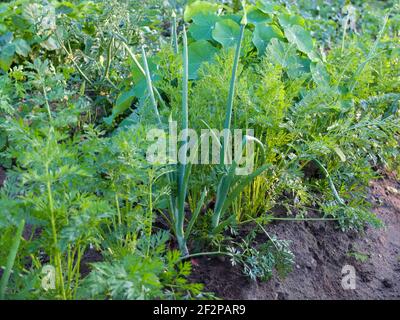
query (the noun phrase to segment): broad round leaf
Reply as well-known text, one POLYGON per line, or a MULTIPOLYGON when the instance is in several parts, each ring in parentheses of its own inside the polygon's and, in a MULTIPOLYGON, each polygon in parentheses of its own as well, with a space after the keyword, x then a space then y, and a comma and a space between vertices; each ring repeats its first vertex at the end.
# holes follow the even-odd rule
POLYGON ((305 29, 298 25, 294 25, 285 28, 285 35, 289 42, 295 44, 300 51, 308 55, 309 58, 313 61, 319 61, 318 57, 314 50, 313 40, 309 32, 305 30, 305 29))
POLYGON ((135 96, 134 90, 132 88, 131 90, 123 92, 118 96, 116 103, 112 111, 112 113, 110 117, 104 118, 105 123, 109 125, 111 125, 117 116, 126 111, 131 105, 135 96))
POLYGON ((204 62, 210 62, 214 59, 214 55, 219 51, 206 40, 202 40, 193 43, 188 47, 189 63, 189 79, 197 79, 198 75, 198 71, 201 66, 204 62))
POLYGON ((263 23, 267 23, 272 22, 272 18, 267 14, 263 12, 256 7, 254 6, 250 6, 252 7, 248 8, 247 17, 248 23, 254 24, 263 23))
POLYGON ((288 67, 289 63, 289 57, 292 57, 296 55, 296 49, 288 44, 277 39, 272 39, 268 45, 266 50, 268 55, 274 63, 283 67, 288 67))
POLYGON ((23 39, 18 39, 14 41, 14 42, 16 53, 26 58, 31 51, 31 48, 27 42, 23 39))
POLYGON ((257 24, 254 31, 253 36, 253 42, 256 47, 258 51, 259 55, 264 55, 266 49, 271 39, 275 38, 279 39, 283 39, 283 35, 281 31, 275 26, 273 26, 265 24, 257 24))
POLYGON ((315 83, 319 86, 329 86, 330 82, 330 77, 325 65, 321 62, 316 62, 318 63, 312 63, 310 67, 312 76, 315 83))
POLYGON ((51 51, 59 49, 60 47, 58 43, 55 39, 55 38, 51 36, 47 40, 40 43, 40 46, 49 51, 51 51))
POLYGON ((305 21, 303 17, 297 15, 293 15, 284 13, 282 14, 280 14, 278 18, 279 20, 280 25, 284 28, 290 27, 290 26, 294 25, 298 25, 303 27, 305 25, 305 21))
POLYGON ((256 4, 259 9, 263 12, 269 14, 273 14, 276 10, 277 5, 272 1, 270 0, 257 0, 256 4))
POLYGON ((219 18, 218 16, 214 14, 200 14, 193 17, 193 22, 191 26, 190 26, 188 30, 193 39, 198 40, 212 40, 212 31, 214 30, 216 22, 220 19, 219 18))
POLYGON ((0 57, 0 68, 6 72, 8 71, 12 64, 15 52, 15 46, 12 42, 12 44, 8 44, 5 46, 1 48, 0 57))
POLYGON ((12 32, 6 31, 8 32, 6 32, 0 36, 0 47, 4 46, 8 44, 12 41, 14 37, 12 32))
POLYGON ((301 76, 305 73, 309 72, 309 64, 310 60, 306 58, 299 57, 298 52, 295 45, 287 43, 280 41, 276 38, 273 38, 270 42, 266 50, 267 54, 275 64, 277 64, 285 68, 288 74, 291 79, 297 78, 301 76))
POLYGON ((232 20, 228 19, 217 22, 214 29, 212 33, 213 39, 220 43, 223 47, 230 47, 236 45, 237 42, 240 34, 240 27, 237 23, 232 20))

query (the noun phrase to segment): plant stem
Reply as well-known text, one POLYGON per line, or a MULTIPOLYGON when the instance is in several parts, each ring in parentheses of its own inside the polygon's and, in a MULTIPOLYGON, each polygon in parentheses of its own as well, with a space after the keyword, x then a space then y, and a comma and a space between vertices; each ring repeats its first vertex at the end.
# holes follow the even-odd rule
POLYGON ((159 113, 157 104, 154 93, 151 76, 149 69, 145 50, 143 46, 142 49, 142 57, 144 65, 144 70, 146 78, 147 87, 154 113, 155 113, 159 125, 163 124, 162 123, 161 118, 159 113))
POLYGON ((25 224, 25 220, 21 220, 18 226, 16 234, 14 240, 10 249, 10 252, 8 257, 6 266, 0 282, 0 300, 4 300, 5 298, 5 294, 8 282, 11 275, 12 269, 14 265, 17 253, 20 245, 21 239, 25 224))
POLYGON ((177 55, 179 51, 178 44, 177 27, 177 23, 176 14, 174 10, 172 13, 172 45, 174 49, 174 53, 177 55))
MULTIPOLYGON (((229 143, 230 137, 231 117, 232 119, 233 106, 235 91, 236 81, 236 77, 240 56, 241 47, 247 20, 246 12, 245 10, 241 25, 240 34, 238 39, 231 76, 227 107, 226 112, 226 116, 224 124, 224 135, 220 152, 220 165, 225 165, 225 154, 227 153, 228 149, 231 144, 229 143)), ((212 227, 213 233, 219 225, 223 207, 227 197, 232 181, 232 177, 234 168, 231 166, 228 174, 222 176, 218 186, 216 203, 212 219, 211 227, 212 227)))
POLYGON ((241 27, 236 49, 230 84, 226 114, 224 125, 225 132, 222 144, 221 151, 220 159, 221 159, 220 163, 222 166, 225 162, 225 154, 229 145, 228 141, 229 137, 229 132, 231 125, 231 121, 233 109, 236 81, 237 75, 236 77, 239 61, 242 42, 246 25, 244 21, 241 25, 241 27))
POLYGON ((117 211, 118 221, 119 226, 123 225, 122 224, 122 219, 121 212, 120 208, 119 201, 118 193, 116 191, 115 196, 115 203, 117 211))
POLYGON ((42 89, 45 102, 49 118, 49 122, 52 123, 52 118, 51 109, 50 107, 48 98, 45 85, 44 83, 44 79, 42 80, 43 82, 42 89))
MULTIPOLYGON (((181 251, 184 256, 188 255, 188 251, 185 238, 184 230, 185 206, 185 202, 187 191, 186 174, 189 174, 186 172, 187 152, 187 147, 188 139, 187 134, 183 143, 184 163, 179 164, 178 187, 178 201, 176 223, 176 234, 179 246, 181 251)), ((188 119, 188 52, 187 37, 185 27, 183 29, 183 73, 182 96, 182 127, 181 129, 187 133, 189 120, 188 119)))
POLYGON ((324 173, 327 179, 331 190, 337 202, 342 206, 346 206, 346 205, 345 201, 341 198, 329 173, 319 160, 315 159, 313 159, 324 173))
MULTIPOLYGON (((121 41, 121 42, 124 47, 140 72, 146 77, 147 77, 146 71, 143 68, 134 54, 127 44, 122 40, 121 41)), ((161 104, 165 109, 166 105, 159 92, 156 87, 152 85, 154 92, 157 96, 157 98, 161 104)))
POLYGON ((79 280, 80 276, 80 266, 82 257, 84 250, 82 250, 80 245, 78 245, 78 249, 77 258, 73 272, 74 274, 75 272, 75 285, 72 298, 75 299, 77 293, 79 280))
POLYGON ((286 218, 272 217, 268 217, 267 220, 278 221, 291 221, 295 222, 312 221, 337 221, 340 219, 332 218, 286 218))
POLYGON ((218 251, 216 252, 205 252, 192 254, 185 256, 181 257, 178 261, 178 262, 181 261, 196 257, 205 256, 219 255, 232 256, 232 254, 225 252, 218 251))
POLYGON ((147 256, 149 256, 150 252, 151 244, 150 238, 152 233, 153 213, 153 195, 152 191, 153 187, 152 179, 152 175, 151 175, 149 183, 149 203, 147 223, 148 224, 147 229, 148 227, 147 234, 148 238, 147 242, 148 242, 147 252, 147 256))
POLYGON ((103 79, 108 79, 109 77, 109 73, 111 65, 112 53, 113 46, 114 44, 114 38, 112 35, 108 46, 107 55, 107 59, 105 71, 103 77, 103 79))
POLYGON ((349 16, 346 16, 346 18, 343 25, 343 30, 342 41, 341 52, 343 53, 345 45, 345 41, 347 30, 348 25, 349 21, 349 16))
POLYGON ((70 52, 65 46, 59 37, 56 31, 55 34, 55 35, 59 44, 64 51, 71 60, 71 61, 77 70, 83 78, 90 86, 94 87, 94 86, 93 82, 89 79, 87 75, 83 72, 79 66, 75 61, 72 51, 70 52))
POLYGON ((62 269, 61 254, 58 248, 58 241, 56 224, 56 220, 51 185, 48 163, 45 164, 46 177, 47 181, 46 184, 48 196, 49 207, 51 224, 54 250, 54 255, 57 274, 56 276, 58 285, 61 291, 62 296, 64 300, 66 300, 66 296, 62 269))

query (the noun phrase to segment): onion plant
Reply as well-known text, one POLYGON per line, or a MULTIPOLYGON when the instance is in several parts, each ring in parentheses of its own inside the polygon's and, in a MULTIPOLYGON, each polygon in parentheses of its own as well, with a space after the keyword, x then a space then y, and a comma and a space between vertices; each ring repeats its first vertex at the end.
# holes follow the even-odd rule
POLYGON ((178 40, 177 33, 177 23, 176 14, 174 10, 172 13, 172 26, 171 30, 172 38, 172 44, 174 51, 175 54, 177 55, 179 52, 178 40))
MULTIPOLYGON (((186 171, 187 165, 187 151, 188 137, 186 136, 183 142, 184 162, 179 164, 178 173, 178 192, 176 214, 175 221, 176 219, 176 233, 177 239, 180 249, 184 255, 188 254, 188 250, 186 244, 184 232, 185 205, 185 201, 187 192, 188 178, 189 172, 186 171)), ((182 96, 182 119, 181 130, 187 131, 189 128, 188 123, 189 123, 188 100, 188 73, 189 75, 188 66, 188 52, 187 37, 185 27, 183 29, 183 73, 182 96)))
MULTIPOLYGON (((257 169, 250 175, 243 177, 236 176, 236 170, 238 166, 235 161, 230 165, 225 165, 225 156, 228 152, 229 132, 231 128, 237 73, 241 51, 243 38, 247 22, 247 17, 244 3, 243 2, 244 15, 241 21, 240 33, 237 42, 228 98, 225 116, 224 127, 225 134, 222 143, 220 143, 220 161, 224 171, 218 185, 215 208, 212 217, 210 233, 215 235, 232 222, 233 215, 221 222, 222 216, 232 203, 241 193, 246 186, 257 176, 266 170, 268 166, 264 165, 257 169)), ((188 185, 191 168, 191 162, 187 155, 187 137, 182 144, 184 159, 183 163, 178 164, 174 174, 169 174, 168 178, 170 185, 176 185, 176 194, 171 194, 170 200, 171 224, 177 240, 180 251, 186 257, 189 253, 187 246, 187 239, 200 212, 206 197, 207 191, 204 190, 197 206, 185 232, 185 203, 188 192, 188 185)), ((187 130, 189 126, 188 85, 188 78, 189 69, 187 36, 185 26, 182 33, 183 46, 182 102, 181 111, 182 118, 181 123, 181 130, 187 130)), ((144 68, 150 100, 159 124, 162 124, 154 92, 155 92, 144 49, 142 49, 144 68)), ((253 137, 245 136, 242 142, 242 147, 247 145, 248 142, 256 143, 263 148, 262 143, 257 139, 253 137)))
MULTIPOLYGON (((185 256, 189 254, 186 242, 187 242, 187 236, 185 236, 184 226, 185 222, 185 203, 190 172, 190 165, 187 156, 187 138, 182 144, 185 160, 176 167, 177 174, 168 174, 168 179, 170 184, 176 184, 177 188, 177 194, 171 194, 169 203, 170 207, 172 227, 175 233, 179 248, 182 254, 185 256)), ((181 129, 187 131, 189 127, 188 92, 189 70, 187 36, 185 26, 183 29, 183 73, 182 77, 183 81, 182 96, 182 116, 181 129)), ((162 121, 158 109, 157 102, 155 98, 153 85, 144 48, 142 46, 142 52, 144 67, 147 83, 147 87, 153 109, 159 125, 162 125, 162 121)))
MULTIPOLYGON (((256 177, 266 170, 268 166, 264 165, 259 168, 249 175, 245 177, 240 177, 236 176, 237 163, 234 160, 231 165, 225 164, 229 146, 230 133, 233 109, 238 66, 241 52, 241 48, 245 29, 247 24, 247 15, 244 1, 241 2, 244 10, 244 14, 241 22, 240 33, 237 42, 231 79, 227 105, 226 109, 224 127, 224 133, 223 141, 221 145, 220 156, 220 163, 223 167, 223 174, 219 182, 217 192, 215 208, 212 216, 211 233, 215 234, 219 232, 225 227, 231 223, 234 218, 233 214, 227 219, 221 223, 221 218, 224 213, 232 203, 235 198, 239 196, 245 187, 256 177)), ((259 145, 263 148, 262 143, 257 139, 253 137, 245 136, 241 145, 245 146, 251 140, 259 145)))

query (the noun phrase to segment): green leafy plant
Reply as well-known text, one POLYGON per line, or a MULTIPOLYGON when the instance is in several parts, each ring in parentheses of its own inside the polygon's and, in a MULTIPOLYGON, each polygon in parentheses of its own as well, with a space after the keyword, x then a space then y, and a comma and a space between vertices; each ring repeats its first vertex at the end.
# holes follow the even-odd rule
MULTIPOLYGON (((363 231, 366 225, 380 228, 383 224, 372 210, 368 195, 370 181, 379 177, 382 170, 399 171, 399 33, 399 8, 394 1, 336 1, 185 1, 36 1, 19 0, 0 3, 0 167, 6 178, 0 190, 0 265, 4 267, 0 282, 0 299, 191 299, 214 298, 190 279, 191 259, 206 256, 225 256, 253 280, 268 280, 275 274, 286 276, 295 261, 289 242, 269 234, 269 226, 276 221, 334 222, 344 232, 350 230, 363 231), (164 130, 172 119, 178 119, 179 129, 226 129, 253 129, 255 135, 243 137, 241 147, 255 144, 254 171, 247 176, 236 176, 237 162, 226 162, 229 136, 211 138, 220 151, 220 164, 194 165, 188 150, 188 139, 179 144, 185 154, 185 164, 151 164, 145 156, 150 144, 146 134, 153 128, 164 130), (55 288, 43 288, 43 266, 55 268, 55 288)), ((350 256, 362 261, 364 257, 349 252, 350 256)))
POLYGON ((142 243, 138 244, 138 252, 125 256, 120 260, 93 264, 93 270, 87 279, 85 279, 81 290, 84 297, 100 299, 108 298, 121 300, 127 300, 167 298, 181 299, 200 298, 202 286, 196 284, 188 283, 186 277, 190 274, 191 266, 189 262, 179 262, 180 255, 178 251, 166 251, 165 246, 169 236, 165 233, 153 235, 150 239, 142 239, 142 243), (147 251, 147 243, 150 243, 150 251, 147 251))

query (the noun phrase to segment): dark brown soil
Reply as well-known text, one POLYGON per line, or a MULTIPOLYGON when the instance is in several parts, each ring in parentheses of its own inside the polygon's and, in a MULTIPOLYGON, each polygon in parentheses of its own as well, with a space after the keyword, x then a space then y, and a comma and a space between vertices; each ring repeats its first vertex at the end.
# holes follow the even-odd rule
POLYGON ((103 258, 102 254, 94 249, 88 249, 83 256, 80 266, 80 272, 83 277, 85 277, 90 274, 91 268, 90 264, 103 261, 103 258))
POLYGON ((205 291, 214 292, 219 298, 230 299, 335 299, 400 299, 400 185, 393 176, 388 176, 384 179, 371 183, 370 200, 374 205, 376 213, 386 226, 382 229, 367 228, 364 234, 352 232, 344 233, 338 230, 335 222, 282 222, 269 225, 267 231, 281 239, 291 240, 291 248, 295 255, 295 265, 293 271, 283 280, 275 276, 270 281, 263 283, 250 280, 241 274, 240 269, 232 268, 229 261, 203 258, 195 261, 199 264, 194 267, 194 277, 196 281, 205 283, 205 291), (346 265, 354 266, 356 273, 356 290, 344 290, 341 285, 342 279, 342 268, 346 265))
POLYGON ((0 187, 3 186, 3 183, 6 177, 4 169, 0 166, 0 187))

